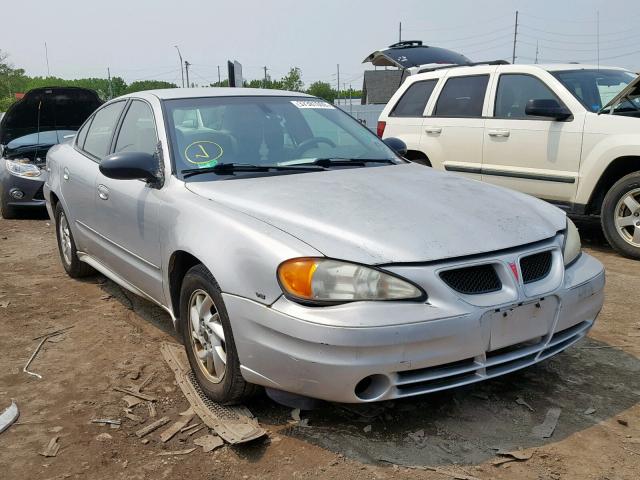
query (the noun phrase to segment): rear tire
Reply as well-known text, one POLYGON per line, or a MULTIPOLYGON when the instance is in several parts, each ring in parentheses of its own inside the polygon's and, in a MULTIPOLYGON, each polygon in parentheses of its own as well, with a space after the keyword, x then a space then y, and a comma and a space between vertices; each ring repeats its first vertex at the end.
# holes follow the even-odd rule
POLYGON ((210 272, 202 265, 196 265, 187 272, 182 283, 180 295, 180 328, 188 358, 197 380, 205 394, 216 402, 227 405, 238 403, 254 395, 258 387, 245 381, 240 372, 240 364, 229 319, 219 286, 210 272))
POLYGON ((616 251, 624 256, 634 259, 640 259, 640 173, 636 172, 625 176, 613 185, 604 198, 601 211, 601 222, 604 234, 607 240, 616 251))
POLYGON ((4 200, 0 199, 0 212, 1 216, 5 219, 14 219, 18 217, 17 210, 15 207, 6 204, 4 200))
POLYGON ((66 215, 59 201, 55 208, 55 219, 57 242, 62 264, 67 274, 72 278, 82 278, 94 274, 95 270, 89 265, 79 260, 75 243, 66 215))

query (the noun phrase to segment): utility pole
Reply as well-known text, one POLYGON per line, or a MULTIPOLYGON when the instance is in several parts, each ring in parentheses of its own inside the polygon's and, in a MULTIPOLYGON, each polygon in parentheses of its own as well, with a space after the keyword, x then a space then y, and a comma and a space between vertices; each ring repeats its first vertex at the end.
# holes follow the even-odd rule
POLYGON ((108 74, 108 85, 109 95, 109 99, 112 99, 113 97, 112 82, 111 80, 110 69, 109 67, 107 68, 108 74))
POLYGON ((268 77, 267 74, 268 69, 267 66, 265 66, 263 67, 264 71, 264 75, 263 88, 267 88, 268 77))
POLYGON ((352 86, 350 83, 349 88, 349 103, 350 113, 352 116, 353 111, 352 104, 352 86))
POLYGON ((218 64, 217 68, 218 78, 218 86, 221 86, 221 80, 220 71, 220 67, 218 64))
POLYGON ((47 69, 47 74, 48 78, 50 76, 50 72, 48 54, 48 50, 46 40, 44 43, 45 49, 45 53, 47 69))
POLYGON ((516 56, 517 33, 518 29, 518 10, 517 12, 516 10, 515 17, 514 38, 513 43, 512 64, 515 64, 516 56))
POLYGON ((339 64, 337 64, 337 95, 338 103, 339 105, 340 95, 340 75, 339 64))
POLYGON ((402 40, 402 22, 399 22, 399 42, 403 41, 402 40))
POLYGON ((600 38, 599 29, 599 9, 597 12, 597 66, 599 71, 600 55, 600 46, 599 42, 600 38))
POLYGON ((185 67, 186 77, 187 88, 191 87, 190 86, 189 79, 189 67, 191 64, 187 61, 185 59, 184 63, 185 67))
POLYGON ((176 45, 174 45, 174 46, 178 52, 179 58, 180 67, 182 80, 182 88, 186 87, 185 86, 185 83, 183 67, 183 60, 178 46, 176 45))
POLYGON ((539 46, 539 41, 536 41, 536 48, 535 59, 534 63, 537 64, 538 64, 539 46))

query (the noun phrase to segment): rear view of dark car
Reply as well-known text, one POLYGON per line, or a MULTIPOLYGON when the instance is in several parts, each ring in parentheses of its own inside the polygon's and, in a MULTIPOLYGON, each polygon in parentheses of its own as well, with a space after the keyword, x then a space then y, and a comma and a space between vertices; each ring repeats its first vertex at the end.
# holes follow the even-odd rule
POLYGON ((71 87, 45 87, 31 90, 20 100, 10 107, 0 122, 0 212, 4 218, 16 218, 23 209, 31 207, 44 207, 45 203, 42 190, 46 175, 45 162, 47 151, 54 145, 72 137, 85 120, 102 102, 94 91, 88 89, 71 87))

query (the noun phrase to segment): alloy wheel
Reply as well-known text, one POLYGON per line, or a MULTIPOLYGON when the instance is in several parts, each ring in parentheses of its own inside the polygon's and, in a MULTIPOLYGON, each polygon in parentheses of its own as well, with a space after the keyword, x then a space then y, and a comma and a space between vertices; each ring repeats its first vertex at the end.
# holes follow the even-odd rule
POLYGON ((616 228, 619 234, 626 242, 635 247, 640 247, 640 187, 629 191, 621 197, 616 206, 615 213, 615 222, 616 228))
POLYGON ((199 369, 212 383, 219 383, 223 380, 226 370, 226 350, 224 330, 221 321, 220 316, 210 295, 203 290, 199 289, 192 293, 189 302, 190 339, 199 369))
POLYGON ((59 233, 60 245, 63 258, 67 266, 71 265, 72 261, 72 249, 71 234, 66 216, 64 212, 60 214, 59 221, 59 233))

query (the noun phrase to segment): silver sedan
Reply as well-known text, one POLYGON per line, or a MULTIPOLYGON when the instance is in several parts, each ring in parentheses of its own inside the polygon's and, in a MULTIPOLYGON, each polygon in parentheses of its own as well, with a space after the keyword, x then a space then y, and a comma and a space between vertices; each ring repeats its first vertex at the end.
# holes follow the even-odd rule
POLYGON ((74 142, 53 147, 46 156, 50 173, 44 189, 48 209, 55 222, 63 267, 73 278, 99 271, 122 286, 164 307, 182 334, 190 363, 203 390, 213 399, 225 403, 239 402, 258 386, 337 402, 370 402, 427 393, 484 380, 534 364, 566 349, 587 334, 602 307, 605 276, 601 263, 581 251, 578 231, 561 210, 528 196, 403 161, 403 143, 394 139, 380 140, 348 115, 322 100, 298 93, 244 89, 171 89, 132 94, 102 105, 80 129, 74 142))

